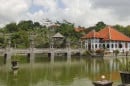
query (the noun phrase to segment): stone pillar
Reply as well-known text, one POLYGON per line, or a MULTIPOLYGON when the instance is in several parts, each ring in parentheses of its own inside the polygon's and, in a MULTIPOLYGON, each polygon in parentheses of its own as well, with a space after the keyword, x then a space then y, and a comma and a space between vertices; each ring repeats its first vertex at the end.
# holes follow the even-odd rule
POLYGON ((71 52, 72 51, 68 50, 67 55, 67 62, 71 62, 71 52))
POLYGON ((86 43, 87 49, 88 51, 88 43, 86 43))
POLYGON ((4 56, 5 61, 4 59, 5 62, 3 62, 9 65, 11 65, 11 57, 12 55, 11 50, 10 46, 11 48, 11 41, 9 39, 8 43, 8 47, 7 47, 5 52, 6 52, 4 56))
POLYGON ((123 49, 126 53, 125 43, 126 42, 121 43, 123 44, 123 49))
POLYGON ((117 50, 115 48, 115 44, 116 44, 114 41, 113 46, 113 50, 117 50))
POLYGON ((95 52, 95 43, 93 43, 93 49, 95 52))
POLYGON ((54 59, 55 53, 53 51, 49 54, 51 55, 50 58, 50 62, 53 63, 54 63, 54 59))
POLYGON ((11 55, 12 57, 11 52, 6 52, 4 55, 4 64, 9 64, 10 66, 11 62, 11 55))
POLYGON ((35 61, 35 54, 32 50, 30 53, 30 63, 34 63, 35 61))
POLYGON ((80 44, 81 48, 80 46, 81 50, 83 47, 83 41, 81 39, 80 44))
POLYGON ((109 45, 109 51, 112 52, 111 44, 112 44, 110 40, 109 45))
POLYGON ((127 42, 127 51, 129 51, 129 42, 127 42))
POLYGON ((32 38, 30 46, 30 58, 29 56, 30 60, 29 59, 30 63, 34 63, 35 62, 35 58, 34 47, 34 40, 32 38))

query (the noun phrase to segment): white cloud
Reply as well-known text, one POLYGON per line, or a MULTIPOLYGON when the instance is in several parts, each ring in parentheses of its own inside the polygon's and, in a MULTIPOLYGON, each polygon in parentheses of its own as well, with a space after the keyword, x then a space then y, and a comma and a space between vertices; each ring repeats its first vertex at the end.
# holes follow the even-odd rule
POLYGON ((62 1, 64 4, 66 8, 63 9, 57 8, 56 2, 53 0, 53 1, 49 3, 49 0, 37 0, 37 2, 34 2, 38 5, 40 5, 48 8, 48 10, 46 11, 39 11, 31 15, 33 19, 34 20, 37 16, 40 20, 40 17, 45 18, 43 17, 48 18, 49 18, 53 20, 61 20, 65 19, 71 22, 77 24, 75 25, 80 25, 87 26, 92 25, 98 22, 99 21, 104 20, 102 21, 107 21, 111 22, 111 17, 113 20, 113 15, 111 15, 111 10, 105 9, 93 9, 91 6, 91 2, 90 4, 89 0, 62 0, 62 1), (41 12, 42 14, 44 16, 41 16, 41 12))
POLYGON ((22 16, 21 15, 25 13, 27 10, 28 12, 29 7, 31 3, 30 0, 26 1, 27 0, 7 0, 9 1, 4 0, 0 0, 0 20, 1 18, 0 23, 2 24, 13 21, 17 21, 18 18, 22 16))
MULTIPOLYGON (((17 21, 25 19, 31 19, 37 21, 42 21, 42 19, 48 18, 55 21, 56 20, 61 20, 65 19, 69 21, 78 25, 88 26, 96 24, 99 21, 103 21, 107 24, 119 24, 126 25, 130 23, 129 19, 130 19, 129 15, 128 17, 127 15, 127 21, 126 19, 122 20, 120 20, 120 17, 126 17, 122 15, 118 15, 118 12, 113 9, 109 8, 110 5, 111 4, 108 4, 109 6, 99 6, 98 0, 94 0, 93 3, 91 0, 61 0, 64 5, 63 9, 62 7, 61 9, 58 3, 58 0, 33 0, 33 3, 32 0, 8 0, 8 2, 4 0, 0 0, 1 1, 0 6, 0 15, 1 21, 0 19, 0 24, 2 24, 6 22, 15 21, 17 21), (31 3, 36 6, 40 6, 41 7, 40 10, 38 10, 34 12, 30 12, 29 10, 31 6, 31 3), (94 3, 94 1, 95 1, 97 2, 94 3), (115 13, 116 11, 117 13, 117 14, 115 13)), ((109 0, 110 2, 114 0, 109 0)), ((123 6, 122 4, 121 8, 123 6)), ((108 3, 104 3, 106 4, 108 3)), ((100 5, 102 5, 101 3, 100 5)), ((127 7, 126 5, 125 7, 127 7)), ((124 13, 125 15, 125 12, 124 13)))

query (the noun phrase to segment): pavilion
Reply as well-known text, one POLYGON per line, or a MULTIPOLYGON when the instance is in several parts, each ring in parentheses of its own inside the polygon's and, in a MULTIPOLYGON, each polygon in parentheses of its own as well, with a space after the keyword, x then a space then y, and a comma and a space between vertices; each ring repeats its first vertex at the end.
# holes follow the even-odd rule
POLYGON ((93 50, 95 51, 102 48, 106 49, 108 52, 113 52, 115 50, 119 50, 121 52, 125 52, 130 50, 130 38, 122 33, 118 31, 114 28, 110 26, 106 26, 106 27, 102 29, 98 32, 97 32, 94 30, 91 31, 87 34, 82 37, 83 40, 84 38, 85 44, 85 48, 88 50, 93 50))

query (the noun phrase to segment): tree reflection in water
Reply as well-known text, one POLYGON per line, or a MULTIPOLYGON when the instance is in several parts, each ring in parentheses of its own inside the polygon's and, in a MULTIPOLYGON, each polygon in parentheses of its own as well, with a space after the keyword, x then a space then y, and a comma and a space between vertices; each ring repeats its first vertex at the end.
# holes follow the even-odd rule
MULTIPOLYGON (((6 68, 1 68, 0 71, 0 85, 3 86, 2 84, 3 84, 4 82, 5 86, 74 86, 72 85, 78 86, 82 84, 82 86, 86 86, 86 84, 90 84, 92 81, 96 80, 100 80, 101 75, 105 75, 108 80, 116 81, 119 83, 120 83, 120 79, 119 74, 118 72, 120 68, 118 59, 99 59, 93 59, 87 58, 89 59, 85 59, 81 62, 73 62, 70 64, 62 62, 52 64, 48 63, 36 63, 32 65, 30 64, 22 64, 20 65, 20 69, 17 76, 15 76, 12 74, 13 73, 4 69, 6 68), (77 85, 73 84, 75 83, 77 83, 77 85)), ((119 59, 120 60, 124 61, 123 60, 123 59, 119 59)), ((92 84, 88 86, 93 86, 92 84)))

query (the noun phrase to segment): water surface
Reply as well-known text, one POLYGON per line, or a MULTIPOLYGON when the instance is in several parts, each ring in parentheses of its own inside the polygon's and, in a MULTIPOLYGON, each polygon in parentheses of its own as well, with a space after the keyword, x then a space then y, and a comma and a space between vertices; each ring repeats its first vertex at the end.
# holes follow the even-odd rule
MULTIPOLYGON (((68 63, 65 61, 58 61, 54 63, 46 62, 41 62, 43 61, 32 63, 23 63, 18 66, 20 67, 17 74, 14 74, 10 68, 5 65, 1 65, 0 68, 0 86, 93 86, 92 81, 100 80, 101 75, 105 75, 107 77, 105 78, 114 82, 114 85, 112 86, 116 86, 120 84, 121 83, 119 73, 119 62, 115 59, 80 59, 80 62, 79 60, 75 60, 70 63, 68 63)), ((119 60, 123 60, 121 57, 119 60)))

